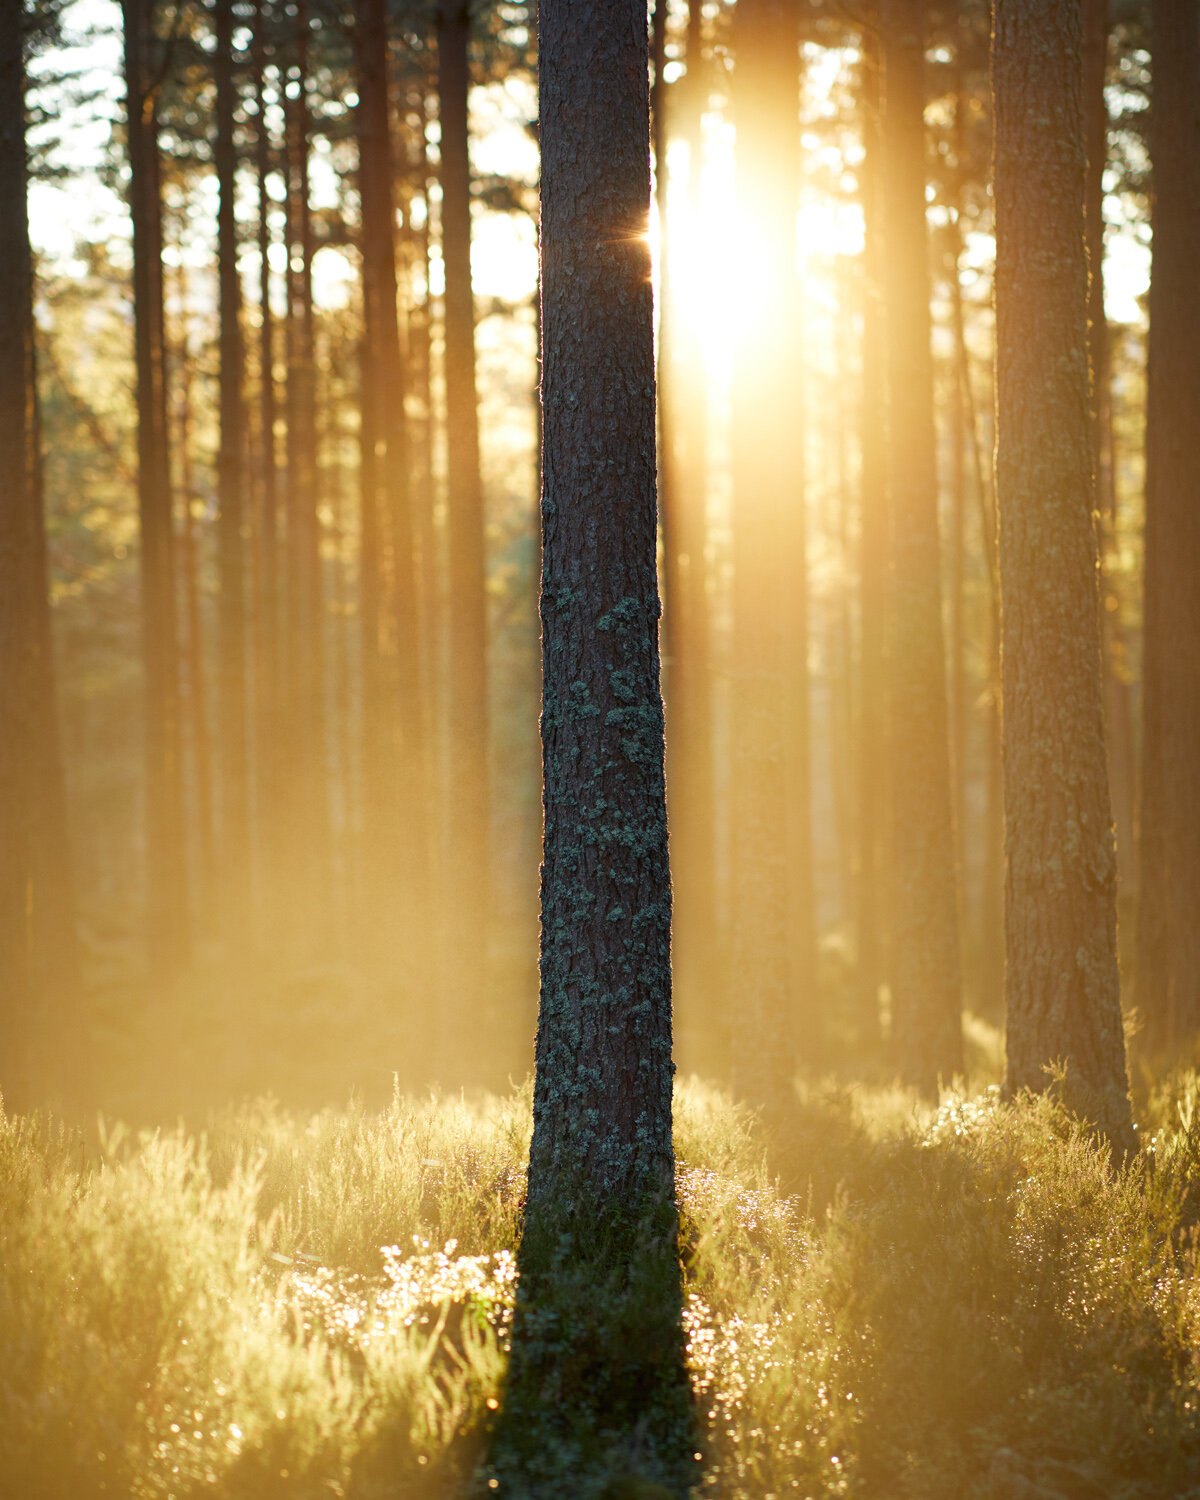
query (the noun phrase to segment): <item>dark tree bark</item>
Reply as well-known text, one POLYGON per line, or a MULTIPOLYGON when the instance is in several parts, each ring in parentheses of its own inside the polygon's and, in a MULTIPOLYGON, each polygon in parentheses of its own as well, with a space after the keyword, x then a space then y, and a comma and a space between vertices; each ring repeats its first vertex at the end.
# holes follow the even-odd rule
POLYGON ((929 1095, 962 1069, 958 907, 940 572, 928 254, 925 212, 924 87, 925 0, 880 0, 880 22, 884 61, 884 180, 889 438, 888 471, 891 507, 891 599, 888 659, 889 763, 892 780, 890 872, 892 920, 890 966, 894 1052, 903 1077, 929 1095))
POLYGON ((662 0, 655 7, 654 144, 661 256, 659 330, 660 505, 664 560, 664 619, 668 784, 674 895, 673 965, 680 1043, 706 1077, 728 1068, 727 1051, 717 1044, 717 1035, 728 1027, 717 981, 718 966, 714 834, 710 635, 706 582, 707 502, 706 407, 703 349, 698 321, 678 305, 674 249, 666 225, 666 147, 669 121, 689 144, 689 224, 698 223, 702 115, 705 95, 701 4, 692 0, 688 9, 685 79, 668 87, 664 79, 667 6, 662 0))
POLYGON ((782 0, 740 0, 735 16, 734 101, 739 212, 752 227, 760 260, 753 270, 756 296, 742 323, 735 363, 733 404, 735 709, 733 814, 734 1078, 740 1094, 756 1103, 780 1106, 790 1097, 799 1044, 814 1020, 815 939, 813 931, 808 795, 807 587, 804 526, 803 456, 795 407, 799 375, 794 213, 799 185, 799 30, 796 9, 782 0))
POLYGON ((83 1049, 72 1007, 79 983, 73 883, 67 837, 65 796, 56 707, 44 515, 40 481, 33 305, 33 274, 28 232, 23 48, 25 23, 23 0, 4 0, 0 7, 0 246, 5 272, 0 285, 0 361, 6 377, 0 390, 0 472, 4 477, 4 497, 0 509, 0 829, 0 1092, 8 1111, 28 1109, 75 1083, 83 1049))
POLYGON ((355 50, 359 90, 358 130, 362 236, 364 330, 361 351, 362 389, 362 622, 363 626, 364 796, 371 815, 366 834, 367 912, 374 925, 401 933, 405 950, 412 954, 426 938, 430 867, 427 810, 430 786, 418 609, 418 562, 410 485, 411 467, 404 403, 407 382, 398 319, 392 146, 388 90, 386 9, 383 0, 357 0, 355 50), (378 910, 381 899, 392 909, 386 915, 378 910))
POLYGON ((134 326, 138 423, 138 487, 143 655, 145 679, 147 918, 151 973, 163 981, 188 962, 190 945, 182 764, 176 588, 163 349, 162 219, 158 159, 157 86, 151 64, 154 0, 123 0, 127 134, 130 169, 129 195, 133 232, 134 326))
POLYGON ((484 526, 475 371, 474 312, 470 259, 470 173, 468 121, 470 16, 467 0, 439 0, 437 19, 438 100, 441 131, 442 247, 445 270, 445 380, 448 453, 449 713, 450 781, 445 815, 448 870, 444 896, 452 972, 442 975, 446 987, 440 1012, 439 1062, 445 1072, 460 1047, 459 1029, 467 1007, 479 1004, 484 987, 490 887, 490 822, 484 526))
POLYGON ((1153 261, 1150 294, 1150 337, 1147 399, 1143 752, 1138 937, 1138 1003, 1162 1041, 1189 1043, 1200 1029, 1200 925, 1194 913, 1200 886, 1200 628, 1200 511, 1194 494, 1200 454, 1196 420, 1200 390, 1200 290, 1194 270, 1200 231, 1200 17, 1186 0, 1156 0, 1152 8, 1153 91, 1151 120, 1153 261))
POLYGON ((245 947, 251 915, 248 736, 245 519, 246 439, 241 294, 235 209, 237 155, 234 134, 237 99, 233 57, 234 0, 216 0, 214 20, 216 104, 214 156, 218 186, 219 444, 217 459, 219 612, 218 621, 221 774, 222 926, 224 938, 238 951, 245 947))
POLYGON ((1045 1090, 1052 1065, 1065 1064, 1065 1098, 1122 1146, 1132 1142, 1116 950, 1116 871, 1104 742, 1089 409, 1080 0, 997 0, 994 37, 997 367, 997 485, 1003 618, 1003 685, 1007 877, 1007 1088, 1045 1090))
POLYGON ((542 538, 544 848, 542 886, 541 985, 533 1127, 512 1362, 496 1459, 502 1493, 545 1496, 599 1490, 599 1476, 632 1471, 682 1491, 691 1479, 688 1383, 683 1369, 671 1126, 670 896, 657 623, 654 355, 649 255, 645 234, 650 191, 646 12, 638 0, 544 0, 540 7, 543 491, 542 538))

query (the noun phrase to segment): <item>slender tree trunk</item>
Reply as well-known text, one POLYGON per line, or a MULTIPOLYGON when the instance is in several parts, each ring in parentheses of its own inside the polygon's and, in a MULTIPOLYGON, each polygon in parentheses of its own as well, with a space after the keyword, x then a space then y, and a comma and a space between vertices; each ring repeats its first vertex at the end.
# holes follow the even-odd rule
POLYGON ((1143 765, 1138 950, 1139 1003, 1161 1037, 1178 1046, 1191 1043, 1200 1028, 1200 926, 1193 906, 1200 887, 1200 775, 1196 765, 1200 740, 1200 515, 1194 494, 1200 451, 1195 418, 1200 391, 1200 291, 1195 278, 1195 253, 1200 233, 1200 23, 1194 6, 1179 0, 1156 0, 1151 12, 1154 89, 1151 120, 1153 261, 1150 296, 1150 334, 1147 394, 1143 765))
POLYGON ((1118 548, 1116 532, 1117 518, 1111 414, 1111 364, 1104 290, 1105 227, 1103 178, 1107 162, 1108 113, 1105 93, 1109 26, 1109 0, 1085 0, 1083 51, 1085 128, 1087 155, 1085 226, 1090 277, 1088 302, 1093 471, 1100 542, 1105 702, 1111 800, 1115 817, 1119 873, 1122 886, 1132 886, 1135 869, 1134 832, 1135 764, 1129 684, 1126 678, 1127 649, 1114 573, 1118 548))
POLYGON ((402 355, 398 314, 392 152, 387 69, 388 41, 384 0, 359 0, 355 30, 359 93, 359 128, 364 310, 362 514, 363 518, 364 790, 372 814, 367 836, 375 848, 368 865, 378 885, 369 907, 380 897, 401 904, 400 930, 410 954, 426 937, 428 917, 421 911, 429 890, 430 860, 427 810, 430 784, 419 623, 419 567, 411 492, 411 463, 405 413, 406 372, 402 355), (390 542, 390 569, 384 570, 384 534, 390 542))
POLYGON ((736 13, 734 90, 739 212, 755 237, 757 297, 743 321, 735 364, 733 417, 735 670, 733 882, 734 962, 734 1078, 742 1096, 775 1108, 790 1098, 800 1035, 812 1025, 814 970, 807 799, 796 791, 808 785, 807 702, 807 602, 804 542, 802 456, 793 406, 799 375, 796 320, 795 237, 799 141, 798 24, 794 9, 778 0, 741 0, 736 13))
POLYGON ((294 62, 296 94, 287 100, 287 182, 288 306, 286 328, 287 372, 287 567, 285 663, 288 731, 293 747, 287 778, 289 803, 286 815, 289 877, 295 888, 296 935, 311 943, 323 927, 324 887, 330 848, 328 772, 326 742, 322 579, 320 565, 320 525, 317 476, 313 292, 312 275, 313 242, 309 188, 310 125, 308 99, 308 9, 302 2, 297 8, 294 62))
POLYGON ((219 445, 217 460, 219 614, 218 618, 221 746, 222 929, 225 940, 239 956, 251 931, 250 812, 248 750, 245 517, 246 441, 241 295, 235 210, 237 156, 234 135, 237 98, 233 68, 233 0, 216 0, 214 69, 216 86, 216 135, 214 154, 218 187, 219 445))
POLYGON ((182 767, 176 590, 163 357, 162 219, 159 186, 157 104, 151 85, 150 51, 154 0, 123 0, 131 216, 133 229, 134 338, 137 375, 139 509, 146 750, 147 933, 151 974, 160 982, 169 980, 190 958, 190 943, 182 767))
POLYGON ((706 396, 702 334, 693 310, 680 306, 673 241, 668 233, 666 144, 670 110, 689 146, 687 237, 695 235, 700 209, 701 120, 704 96, 700 0, 690 0, 686 44, 687 76, 671 88, 669 107, 662 74, 666 59, 666 3, 660 0, 655 9, 653 135, 660 233, 659 389, 660 464, 659 491, 664 563, 668 787, 672 840, 674 904, 673 963, 678 1011, 694 1062, 708 1075, 718 1069, 718 1005, 713 810, 713 763, 706 546, 706 396))
MULTIPOLYGON (((977 506, 987 588, 987 628, 985 650, 987 684, 984 730, 985 759, 983 863, 979 940, 980 962, 978 1004, 982 1014, 998 1018, 1003 1008, 1004 934, 1003 776, 1002 761, 999 588, 995 508, 989 487, 972 374, 961 281, 952 284, 952 312, 955 338, 957 379, 962 396, 973 488, 977 506)), ((958 217, 953 222, 955 260, 961 265, 962 237, 958 217)))
MULTIPOLYGON (((966 620, 966 531, 967 495, 965 394, 959 372, 957 351, 950 356, 947 370, 950 465, 950 613, 951 645, 950 660, 953 796, 959 878, 960 924, 965 914, 963 854, 966 846, 967 767, 970 715, 968 706, 966 620)), ((956 57, 953 102, 953 186, 950 193, 953 230, 947 272, 953 318, 961 315, 961 187, 964 174, 965 103, 961 64, 956 57)))
POLYGON ((280 511, 277 423, 279 411, 275 373, 276 321, 271 299, 272 283, 270 256, 273 240, 269 181, 275 161, 267 118, 266 73, 273 0, 257 0, 253 52, 256 102, 255 159, 258 201, 257 233, 259 326, 258 357, 261 460, 259 511, 256 538, 258 588, 254 612, 254 730, 255 810, 259 838, 260 906, 264 920, 260 936, 270 942, 277 935, 279 890, 285 875, 281 790, 285 775, 285 731, 280 632, 281 622, 280 511))
POLYGON ((1004 743, 1007 874, 1007 1087, 1044 1090, 1051 1065, 1065 1064, 1064 1097, 1121 1145, 1132 1144, 1116 949, 1116 872, 1105 757, 1089 414, 1080 0, 997 0, 993 46, 997 239, 997 468, 1003 620, 1004 743))
POLYGON ((584 17, 577 0, 541 0, 540 15, 543 456, 542 533, 544 848, 542 883, 541 998, 528 1191, 519 1260, 521 1289, 497 1462, 500 1494, 546 1496, 596 1491, 623 1473, 683 1491, 693 1479, 688 1386, 683 1362, 671 1127, 670 891, 657 627, 654 358, 649 255, 643 231, 650 200, 646 12, 641 0, 591 0, 584 17))
POLYGON ((892 564, 889 657, 889 756, 893 788, 891 803, 891 983, 894 1052, 903 1077, 929 1095, 962 1069, 961 1004, 957 887, 941 594, 925 190, 924 85, 925 0, 881 0, 880 16, 884 58, 884 192, 886 223, 886 290, 892 564))
POLYGON ((73 881, 67 838, 65 794, 56 707, 43 498, 41 491, 33 309, 34 282, 28 230, 23 48, 25 15, 22 0, 4 0, 0 8, 0 245, 5 273, 0 289, 0 355, 6 375, 0 398, 0 471, 4 476, 4 503, 0 507, 0 825, 4 830, 0 867, 0 1088, 8 1111, 29 1109, 64 1088, 77 1089, 84 1053, 75 1006, 79 981, 73 881))
POLYGON ((886 404, 883 297, 881 60, 877 33, 878 7, 873 5, 862 41, 860 100, 864 153, 861 175, 864 245, 862 272, 862 337, 860 551, 860 748, 858 798, 858 894, 856 915, 859 1028, 868 1048, 879 1041, 880 1028, 880 988, 884 977, 885 931, 884 885, 886 784, 884 655, 890 518, 886 485, 886 404))
POLYGON ((207 700, 196 527, 192 507, 195 491, 192 466, 193 453, 192 350, 186 318, 187 298, 186 272, 181 259, 176 287, 185 320, 178 341, 178 385, 177 472, 181 505, 180 562, 185 632, 181 663, 187 686, 187 713, 194 787, 197 854, 195 888, 195 901, 200 929, 210 928, 217 869, 214 820, 212 750, 207 700))
POLYGON ((467 0, 439 0, 437 27, 439 117, 441 128, 442 246, 445 271, 445 373, 448 455, 448 507, 450 788, 446 814, 448 828, 447 915, 453 972, 444 976, 440 1064, 445 1070, 460 1045, 458 1030, 469 1007, 481 1004, 486 977, 490 879, 490 829, 484 524, 475 375, 474 310, 471 275, 470 178, 468 119, 470 21, 467 0))

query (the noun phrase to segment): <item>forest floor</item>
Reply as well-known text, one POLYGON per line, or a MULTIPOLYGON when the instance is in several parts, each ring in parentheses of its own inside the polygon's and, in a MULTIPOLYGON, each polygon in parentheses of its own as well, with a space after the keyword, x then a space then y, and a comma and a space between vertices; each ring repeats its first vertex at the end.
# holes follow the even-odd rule
MULTIPOLYGON (((700 1494, 756 1500, 791 1494, 953 1500, 1120 1500, 1200 1495, 1200 1079, 1187 1073, 1147 1090, 1140 1104, 1142 1155, 1120 1167, 1049 1099, 1002 1105, 995 1090, 946 1097, 935 1112, 899 1091, 833 1085, 806 1090, 769 1141, 747 1113, 695 1080, 677 1090, 677 1140, 688 1341, 705 1469, 700 1494)), ((514 1249, 529 1128, 529 1093, 482 1100, 396 1098, 390 1108, 296 1115, 266 1103, 215 1116, 205 1132, 104 1133, 97 1160, 68 1132, 32 1118, 0 1118, 0 1497, 24 1500, 124 1497, 438 1497, 473 1493, 483 1434, 499 1398, 514 1288, 514 1249)))

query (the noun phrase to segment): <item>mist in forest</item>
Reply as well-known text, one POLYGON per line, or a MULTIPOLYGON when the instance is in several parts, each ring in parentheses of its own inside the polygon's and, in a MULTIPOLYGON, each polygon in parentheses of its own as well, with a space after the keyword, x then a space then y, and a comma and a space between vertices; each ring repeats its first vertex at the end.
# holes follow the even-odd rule
MULTIPOLYGON (((64 776, 44 902, 78 920, 32 961, 55 1001, 12 1022, 29 1077, 5 1085, 13 1101, 63 1095, 151 1116, 266 1090, 308 1104, 423 1085, 503 1087, 528 1072, 535 1021, 539 796, 536 53, 524 6, 495 4, 466 20, 454 7, 327 6, 67 7, 30 63, 41 443, 60 750, 38 749, 64 776), (78 190, 92 218, 68 233, 62 210, 78 190)), ((840 13, 659 6, 651 35, 654 185, 649 214, 656 310, 662 679, 667 711, 676 1059, 759 1100, 786 1092, 796 1071, 898 1074, 925 1089, 971 1070, 1003 1021, 1003 847, 991 283, 994 248, 985 8, 932 7, 922 55, 887 57, 887 27, 860 32, 840 13)), ((1103 171, 1111 273, 1093 332, 1104 362, 1094 396, 1110 776, 1125 913, 1134 905, 1135 724, 1140 700, 1144 223, 1144 38, 1134 15, 1108 33, 1104 98, 1122 100, 1103 171)))

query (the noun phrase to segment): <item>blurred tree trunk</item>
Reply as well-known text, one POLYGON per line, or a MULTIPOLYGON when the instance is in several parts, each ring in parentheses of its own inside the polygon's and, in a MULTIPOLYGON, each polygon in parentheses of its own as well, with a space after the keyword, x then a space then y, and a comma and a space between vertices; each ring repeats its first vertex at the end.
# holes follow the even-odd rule
POLYGON ((734 1079, 740 1094, 756 1103, 780 1106, 790 1098, 799 1045, 809 1052, 816 1011, 808 788, 807 592, 802 455, 795 404, 799 380, 795 243, 799 137, 799 36, 796 9, 780 0, 741 0, 735 14, 734 101, 738 211, 754 238, 755 265, 747 273, 748 306, 740 328, 734 375, 732 453, 734 492, 734 640, 735 654, 733 822, 734 1028, 734 1079))
POLYGON ((308 50, 310 19, 304 0, 296 9, 293 65, 296 93, 286 100, 288 297, 286 328, 287 370, 287 566, 285 658, 288 734, 292 748, 286 767, 288 806, 285 816, 288 878, 295 888, 295 935, 311 945, 323 931, 324 894, 329 854, 329 791, 326 743, 322 577, 321 572, 317 472, 312 258, 313 246, 309 185, 310 144, 308 50))
POLYGON ((710 1077, 721 1070, 718 1004, 710 657, 706 546, 706 393, 702 331, 693 309, 681 308, 674 241, 668 231, 666 146, 672 123, 689 146, 687 235, 695 236, 700 210, 701 123, 705 94, 702 49, 702 12, 699 0, 689 3, 686 42, 687 75, 668 90, 664 78, 668 6, 659 0, 654 12, 653 138, 660 234, 659 390, 660 465, 659 491, 663 537, 668 790, 671 826, 674 903, 673 964, 677 1014, 691 1046, 693 1065, 710 1077))
POLYGON ((867 1048, 878 1043, 880 1032, 880 988, 885 976, 886 928, 885 885, 886 868, 885 631, 888 592, 887 569, 890 523, 886 485, 886 403, 883 286, 881 61, 877 28, 878 3, 870 5, 867 27, 863 30, 859 101, 864 154, 860 177, 864 232, 862 275, 862 335, 860 553, 860 746, 857 825, 859 837, 856 919, 859 1029, 867 1048))
MULTIPOLYGON (((971 478, 977 506, 987 588, 987 629, 985 651, 987 682, 984 729, 985 762, 984 779, 983 875, 980 910, 978 1007, 983 1015, 999 1019, 1003 1005, 1004 941, 1003 886, 1003 781, 1001 745, 1000 622, 995 509, 988 483, 988 459, 984 452, 971 367, 961 280, 956 275, 951 284, 956 376, 960 390, 971 469, 971 478)), ((953 252, 956 264, 961 265, 963 246, 961 222, 957 215, 952 222, 953 252)))
POLYGON ((1195 254, 1200 232, 1200 23, 1195 6, 1180 0, 1156 0, 1151 12, 1154 89, 1151 119, 1153 260, 1150 293, 1150 333, 1147 395, 1143 766, 1138 931, 1138 1001, 1159 1038, 1177 1046, 1192 1042, 1200 1028, 1200 927, 1193 910, 1200 891, 1200 670, 1200 514, 1195 495, 1200 449, 1196 418, 1200 396, 1200 284, 1196 280, 1195 254))
POLYGON ((657 627, 653 308, 645 224, 650 195, 646 11, 642 0, 594 0, 583 28, 576 0, 543 0, 540 7, 543 486, 543 687, 544 851, 542 880, 541 995, 528 1193, 519 1258, 520 1290, 502 1423, 494 1458, 503 1493, 545 1497, 600 1492, 600 1478, 623 1473, 682 1492, 693 1479, 690 1392, 684 1366, 671 1125, 670 891, 657 627))
POLYGON ((1109 0, 1085 0, 1083 15, 1084 108, 1087 161, 1085 224, 1089 270, 1088 327, 1092 382, 1091 418, 1095 508, 1099 520, 1106 719, 1110 788, 1117 835, 1118 868, 1122 886, 1132 886, 1135 871, 1134 842, 1135 756, 1133 737, 1133 717, 1127 673, 1127 649, 1114 576, 1117 565, 1117 498, 1111 414, 1111 358, 1104 292, 1105 227, 1103 214, 1108 122, 1105 92, 1109 27, 1109 0))
POLYGON ((143 649, 145 679, 147 935, 151 973, 157 982, 166 982, 190 960, 190 934, 181 741, 180 681, 174 549, 166 409, 162 261, 162 219, 158 153, 157 88, 151 65, 154 0, 122 0, 127 129, 130 170, 129 195, 133 234, 133 292, 138 425, 138 491, 143 649))
POLYGON ((4 831, 0 865, 0 1088, 8 1111, 27 1110, 78 1088, 86 1050, 77 1011, 79 976, 73 876, 67 837, 66 805, 58 727, 39 440, 33 314, 34 281, 28 234, 23 0, 2 0, 0 7, 0 245, 5 273, 0 288, 0 357, 6 376, 0 398, 0 471, 4 476, 4 503, 0 507, 0 826, 4 831))
POLYGON ((277 931, 279 892, 284 876, 281 787, 287 773, 284 763, 286 739, 281 674, 281 599, 279 469, 276 431, 279 409, 275 370, 276 321, 271 299, 272 200, 268 189, 275 158, 266 111, 266 72, 273 16, 272 0, 257 0, 253 46, 254 85, 256 101, 255 158, 258 206, 257 228, 258 298, 260 318, 258 351, 260 448, 259 505, 256 529, 256 596, 253 614, 254 644, 254 749, 256 827, 259 835, 260 905, 263 921, 259 937, 269 940, 277 931))
POLYGON ((896 1060, 904 1079, 929 1095, 962 1069, 960 965, 957 886, 939 551, 929 273, 925 203, 924 66, 925 0, 880 0, 880 24, 884 61, 883 172, 886 252, 885 279, 889 416, 888 478, 891 504, 891 598, 888 662, 888 758, 892 776, 890 869, 892 1034, 896 1060))
POLYGON ((1116 874, 1105 756, 1089 413, 1086 250, 1082 231, 1085 193, 1080 0, 997 0, 994 37, 997 368, 997 474, 1003 614, 1004 747, 1007 874, 1007 1088, 1045 1090, 1053 1064, 1065 1064, 1065 1101, 1102 1127, 1115 1144, 1132 1144, 1116 949, 1116 874))
POLYGON ((185 316, 176 346, 178 370, 177 399, 177 468, 181 518, 179 557, 183 598, 184 642, 181 652, 182 677, 186 682, 186 714, 190 736, 196 834, 195 904, 199 929, 211 930, 213 897, 216 886, 216 858, 214 822, 212 749, 207 699, 196 521, 193 512, 193 352, 187 319, 188 293, 186 262, 180 257, 176 283, 177 301, 185 316))
POLYGON ((444 893, 450 966, 442 977, 441 1033, 437 1063, 447 1080, 455 1069, 450 1057, 461 1044, 461 1022, 484 1004, 490 900, 490 832, 485 527, 480 464, 471 270, 470 177, 468 118, 470 21, 467 0, 439 0, 437 19, 438 97, 441 132, 442 246, 445 271, 445 376, 448 464, 449 792, 445 808, 448 865, 444 893))
POLYGON ((235 209, 237 154, 234 134, 237 99, 233 57, 234 0, 216 0, 214 18, 214 70, 216 90, 216 133, 214 156, 218 186, 219 444, 217 459, 219 612, 218 616, 221 766, 222 935, 233 955, 242 956, 251 931, 252 899, 248 747, 245 517, 246 439, 241 294, 235 209))
POLYGON ((418 610, 418 564, 411 493, 411 465, 405 414, 406 373, 402 356, 398 315, 392 149, 387 69, 388 43, 385 0, 358 0, 355 29, 362 240, 364 327, 362 343, 362 569, 364 696, 364 797, 372 813, 367 828, 368 911, 398 932, 409 955, 427 934, 427 916, 421 911, 429 890, 430 867, 427 811, 430 787, 418 610))

